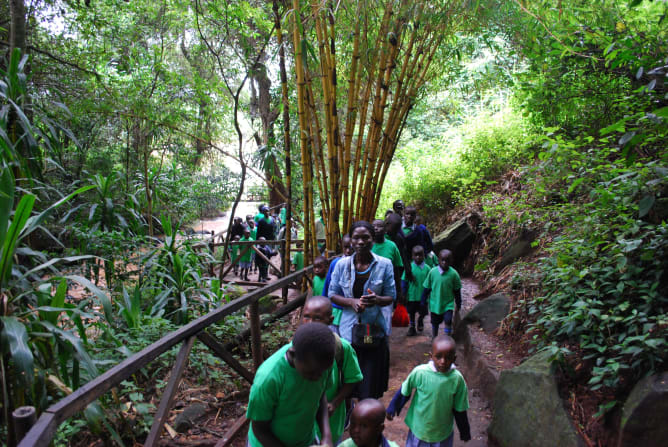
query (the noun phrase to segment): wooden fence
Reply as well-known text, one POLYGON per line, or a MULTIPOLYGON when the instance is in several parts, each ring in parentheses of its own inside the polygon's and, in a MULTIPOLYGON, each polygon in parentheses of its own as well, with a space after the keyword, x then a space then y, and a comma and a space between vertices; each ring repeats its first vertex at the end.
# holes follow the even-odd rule
MULTIPOLYGON (((191 350, 195 341, 199 340, 249 383, 253 381, 254 373, 247 369, 215 338, 206 329, 230 315, 249 305, 250 317, 250 329, 237 338, 250 335, 253 361, 256 370, 262 361, 261 331, 262 327, 288 314, 305 302, 308 295, 304 294, 280 308, 267 318, 260 322, 258 300, 270 293, 297 282, 313 270, 311 265, 304 269, 283 277, 272 283, 248 293, 197 319, 169 334, 95 378, 45 410, 20 442, 19 447, 48 446, 53 438, 59 425, 66 420, 84 409, 88 405, 150 363, 177 344, 181 344, 172 369, 169 381, 164 391, 149 434, 145 442, 144 446, 154 446, 159 439, 168 416, 182 375, 186 367, 191 350)), ((239 430, 245 421, 244 417, 235 423, 230 431, 239 430)), ((233 436, 232 432, 220 440, 218 445, 223 445, 233 436)))

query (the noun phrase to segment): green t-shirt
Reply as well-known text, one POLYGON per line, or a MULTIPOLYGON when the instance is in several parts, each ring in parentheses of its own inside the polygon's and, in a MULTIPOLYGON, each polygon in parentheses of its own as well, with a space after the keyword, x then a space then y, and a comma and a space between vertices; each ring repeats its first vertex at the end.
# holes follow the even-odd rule
MULTIPOLYGON (((358 447, 355 443, 352 438, 349 438, 344 441, 340 443, 338 447, 358 447)), ((389 446, 392 447, 398 447, 398 446, 395 442, 388 440, 387 441, 389 446)))
MULTIPOLYGON (((344 383, 356 383, 363 380, 363 375, 360 369, 356 353, 354 349, 347 340, 340 338, 342 344, 343 354, 342 364, 343 376, 343 384, 341 381, 341 375, 336 360, 330 370, 326 394, 329 403, 331 402, 337 394, 344 383)), ((329 418, 333 442, 335 442, 340 439, 344 431, 346 410, 344 400, 329 418)), ((318 434, 319 428, 316 423, 316 428, 318 434)))
POLYGON ((261 220, 266 218, 266 217, 263 213, 259 212, 254 217, 254 222, 255 220, 256 224, 260 222, 261 220))
POLYGON ((287 211, 285 207, 283 207, 280 209, 279 216, 282 224, 285 224, 287 217, 287 211))
POLYGON ((312 289, 313 296, 322 296, 323 294, 323 289, 325 281, 325 278, 322 278, 316 275, 314 275, 313 280, 313 291, 312 289))
POLYGON ((337 326, 339 326, 343 312, 344 311, 340 308, 333 308, 332 310, 333 320, 332 325, 337 326))
POLYGON ((464 412, 469 408, 467 386, 461 373, 453 368, 444 374, 435 370, 432 362, 414 368, 402 385, 401 390, 402 395, 409 397, 416 390, 405 418, 405 422, 417 438, 428 443, 436 443, 445 440, 452 434, 454 416, 453 411, 464 412))
POLYGON ((238 259, 240 250, 240 246, 238 245, 232 245, 230 253, 231 253, 231 260, 233 264, 237 259, 238 259))
POLYGON ((258 447, 262 446, 253 433, 252 421, 271 421, 271 431, 285 447, 307 447, 313 444, 315 437, 314 424, 322 396, 326 389, 329 382, 329 372, 323 374, 319 380, 311 381, 304 379, 288 362, 285 356, 291 344, 287 344, 272 355, 257 370, 250 393, 246 416, 251 422, 248 434, 248 439, 250 447, 258 447))
MULTIPOLYGON (((413 277, 413 280, 408 282, 407 301, 412 302, 417 302, 421 301, 422 292, 424 288, 423 284, 431 269, 424 263, 419 267, 415 262, 411 262, 411 269, 413 277)), ((401 279, 406 282, 406 272, 404 272, 401 279)))
POLYGON ((395 243, 390 240, 386 239, 381 243, 374 242, 373 246, 371 251, 376 254, 383 257, 389 259, 394 267, 403 267, 403 262, 399 251, 395 243))
POLYGON ((295 265, 295 271, 303 270, 304 266, 304 256, 303 252, 295 252, 293 256, 292 264, 295 265))
POLYGON ((438 258, 434 252, 430 252, 429 254, 425 256, 425 263, 431 268, 436 267, 438 264, 438 258))
MULTIPOLYGON (((241 252, 246 249, 248 249, 245 254, 241 255, 239 259, 239 262, 250 262, 251 260, 251 256, 253 251, 251 247, 249 246, 239 246, 241 252)), ((249 238, 243 237, 240 240, 240 242, 250 241, 253 239, 249 238)))
POLYGON ((251 230, 251 240, 257 240, 257 226, 252 229, 251 230))
POLYGON ((446 311, 455 309, 454 298, 454 290, 461 290, 461 281, 459 275, 454 268, 450 267, 441 275, 439 266, 431 269, 423 283, 423 287, 431 289, 431 293, 429 299, 429 311, 436 314, 444 314, 446 311))

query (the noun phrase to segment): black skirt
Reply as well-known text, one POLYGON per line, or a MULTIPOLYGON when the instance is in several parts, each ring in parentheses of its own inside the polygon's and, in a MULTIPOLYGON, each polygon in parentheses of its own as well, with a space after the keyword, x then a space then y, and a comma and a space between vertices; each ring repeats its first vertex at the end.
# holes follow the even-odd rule
POLYGON ((378 348, 363 348, 355 350, 357 355, 360 368, 363 375, 363 380, 357 386, 352 395, 360 399, 371 398, 381 398, 384 392, 388 390, 390 357, 388 341, 386 336, 378 348))

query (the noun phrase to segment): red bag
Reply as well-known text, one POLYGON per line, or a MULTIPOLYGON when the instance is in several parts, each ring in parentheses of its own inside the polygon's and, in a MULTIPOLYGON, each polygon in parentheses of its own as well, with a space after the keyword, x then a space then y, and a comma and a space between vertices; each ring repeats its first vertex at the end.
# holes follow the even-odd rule
POLYGON ((392 327, 405 327, 409 326, 409 316, 406 307, 402 304, 398 304, 393 313, 392 320, 392 327))

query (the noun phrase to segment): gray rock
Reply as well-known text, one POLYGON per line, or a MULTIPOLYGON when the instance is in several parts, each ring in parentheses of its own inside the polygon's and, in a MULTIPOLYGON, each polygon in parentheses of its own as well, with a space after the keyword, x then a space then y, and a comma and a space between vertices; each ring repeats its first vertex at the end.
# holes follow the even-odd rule
POLYGON ((668 392, 668 371, 664 373, 646 377, 635 385, 623 407, 619 436, 618 447, 628 447, 635 446, 654 447, 665 446, 668 441, 668 392))
POLYGON ((557 384, 549 360, 549 354, 544 352, 531 357, 519 366, 509 370, 502 371, 495 391, 492 421, 488 430, 489 437, 503 447, 538 447, 542 446, 581 447, 583 443, 569 417, 558 394, 557 384))
POLYGON ((208 407, 205 405, 200 403, 196 403, 189 406, 181 413, 175 418, 174 427, 177 432, 182 433, 187 431, 193 427, 195 421, 199 418, 206 414, 208 407))
POLYGON ((501 259, 497 264, 494 271, 496 275, 505 267, 513 263, 518 259, 529 254, 533 251, 531 244, 535 240, 537 235, 535 231, 523 229, 519 237, 515 239, 504 253, 501 259))
POLYGON ((508 314, 510 310, 511 300, 505 293, 497 293, 481 301, 470 311, 462 318, 462 324, 466 325, 474 322, 478 322, 485 332, 490 333, 494 331, 498 328, 500 323, 508 314))
POLYGON ((453 252, 455 262, 454 263, 455 267, 461 266, 470 253, 476 235, 468 224, 466 217, 456 222, 440 233, 433 238, 434 250, 436 254, 443 249, 447 249, 453 252))

